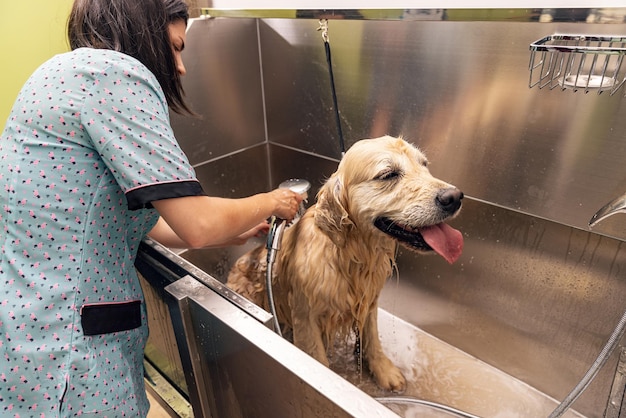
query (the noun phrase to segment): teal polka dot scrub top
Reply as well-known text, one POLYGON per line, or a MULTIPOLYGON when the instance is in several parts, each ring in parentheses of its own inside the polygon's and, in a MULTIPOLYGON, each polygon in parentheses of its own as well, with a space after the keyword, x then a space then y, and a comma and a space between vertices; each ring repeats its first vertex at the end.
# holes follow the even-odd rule
POLYGON ((149 407, 143 386, 143 350, 148 333, 142 291, 133 265, 140 241, 159 219, 150 201, 167 198, 203 194, 194 172, 171 131, 166 99, 154 75, 135 58, 113 51, 82 48, 53 58, 36 70, 19 94, 0 141, 0 354, 0 417, 50 417, 89 416, 130 417, 145 416, 149 407))

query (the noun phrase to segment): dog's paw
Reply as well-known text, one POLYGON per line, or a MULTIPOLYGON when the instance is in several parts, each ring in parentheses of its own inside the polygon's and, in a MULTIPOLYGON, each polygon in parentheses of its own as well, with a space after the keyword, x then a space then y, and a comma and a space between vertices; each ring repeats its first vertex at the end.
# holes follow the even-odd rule
POLYGON ((406 380, 400 370, 388 360, 382 364, 378 364, 375 368, 370 363, 370 369, 373 374, 378 385, 383 389, 389 390, 398 393, 400 393, 404 391, 406 387, 406 380))

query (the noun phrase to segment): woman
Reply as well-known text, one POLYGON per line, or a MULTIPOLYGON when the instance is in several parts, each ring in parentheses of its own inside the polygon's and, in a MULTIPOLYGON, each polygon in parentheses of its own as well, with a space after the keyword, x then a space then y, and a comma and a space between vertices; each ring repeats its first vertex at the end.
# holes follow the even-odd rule
POLYGON ((168 106, 179 113, 187 110, 179 77, 185 73, 180 54, 184 47, 187 7, 181 0, 75 0, 68 23, 68 34, 72 51, 52 58, 33 73, 19 94, 0 141, 0 247, 0 351, 0 416, 146 416, 149 407, 143 384, 143 350, 148 331, 141 288, 133 266, 140 239, 148 235, 166 245, 177 247, 200 247, 240 243, 267 227, 263 220, 272 215, 291 220, 302 198, 287 190, 277 190, 241 199, 223 199, 205 196, 189 162, 175 140, 169 123, 168 106))

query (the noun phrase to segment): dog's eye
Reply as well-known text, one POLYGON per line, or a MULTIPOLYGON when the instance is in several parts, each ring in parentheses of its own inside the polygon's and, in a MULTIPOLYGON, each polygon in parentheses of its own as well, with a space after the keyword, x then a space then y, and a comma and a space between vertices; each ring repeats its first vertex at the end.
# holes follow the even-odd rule
POLYGON ((378 180, 388 181, 389 180, 393 180, 399 177, 400 177, 401 173, 399 171, 393 170, 388 170, 390 171, 385 171, 379 174, 377 177, 378 180))

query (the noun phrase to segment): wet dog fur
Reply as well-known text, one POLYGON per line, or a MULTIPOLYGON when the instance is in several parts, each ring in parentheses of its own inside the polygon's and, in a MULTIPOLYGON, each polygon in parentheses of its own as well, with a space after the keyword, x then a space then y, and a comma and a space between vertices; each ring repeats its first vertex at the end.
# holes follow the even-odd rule
MULTIPOLYGON (((432 176, 427 167, 427 159, 421 151, 401 138, 386 137, 357 141, 343 157, 337 169, 319 190, 316 203, 309 208, 298 222, 285 230, 274 267, 273 292, 279 321, 284 332, 291 331, 295 345, 325 365, 329 365, 327 353, 336 338, 348 338, 355 329, 359 330, 363 358, 380 388, 401 392, 407 387, 403 374, 384 353, 379 338, 377 319, 378 297, 387 279, 393 275, 398 244, 420 253, 433 252, 420 233, 420 228, 438 224, 455 216, 460 210, 463 194, 453 186, 432 176)), ((261 246, 239 258, 229 273, 228 286, 258 305, 268 308, 265 278, 267 266, 265 246, 261 246)))

